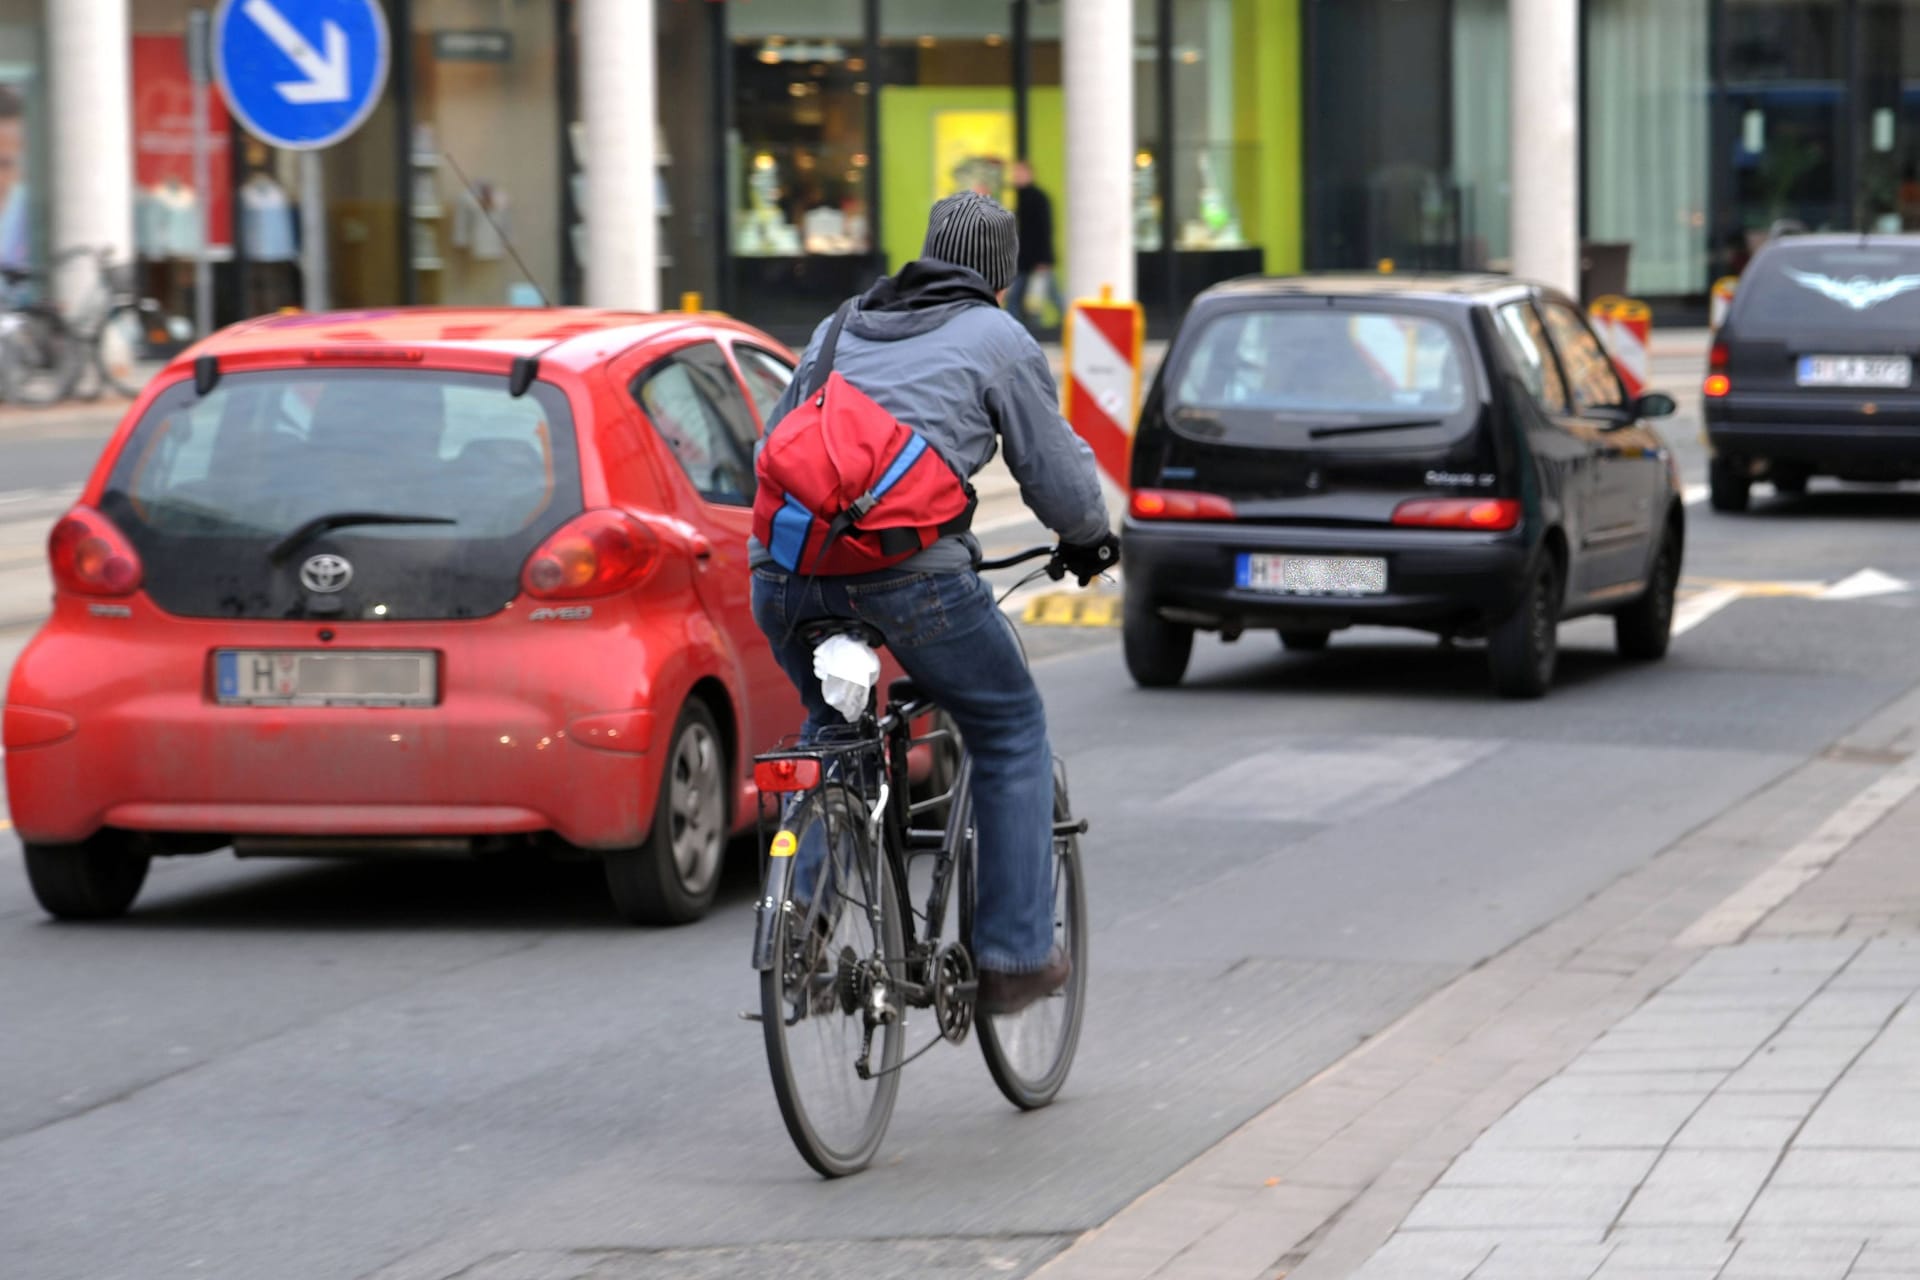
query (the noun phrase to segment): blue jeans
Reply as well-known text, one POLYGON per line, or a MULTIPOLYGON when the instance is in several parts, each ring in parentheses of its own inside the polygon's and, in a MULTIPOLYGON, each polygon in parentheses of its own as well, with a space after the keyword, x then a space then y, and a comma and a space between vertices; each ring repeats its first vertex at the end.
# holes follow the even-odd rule
POLYGON ((907 573, 807 580, 767 566, 753 573, 753 610, 778 662, 798 689, 808 712, 807 735, 844 720, 825 702, 799 625, 822 618, 857 618, 880 631, 903 670, 952 717, 970 754, 977 843, 976 903, 971 948, 977 966, 999 972, 1030 972, 1044 967, 1053 943, 1052 829, 1053 768, 1042 703, 1010 624, 995 604, 990 588, 973 572, 907 573))

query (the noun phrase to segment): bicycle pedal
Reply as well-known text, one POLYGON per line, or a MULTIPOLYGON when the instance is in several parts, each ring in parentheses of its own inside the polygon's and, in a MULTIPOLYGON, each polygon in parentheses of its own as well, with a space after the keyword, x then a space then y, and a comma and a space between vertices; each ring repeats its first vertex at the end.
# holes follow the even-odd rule
POLYGON ((765 1021, 761 1013, 747 1010, 739 1010, 738 1015, 740 1020, 758 1023, 765 1021))

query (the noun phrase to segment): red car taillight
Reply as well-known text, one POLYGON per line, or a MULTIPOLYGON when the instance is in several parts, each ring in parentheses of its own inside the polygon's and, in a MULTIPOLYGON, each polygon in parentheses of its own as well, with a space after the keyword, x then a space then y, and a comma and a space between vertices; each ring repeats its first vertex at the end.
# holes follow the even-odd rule
POLYGON ((105 516, 89 507, 77 506, 58 522, 50 534, 48 548, 52 575, 59 589, 79 594, 101 596, 127 596, 138 590, 143 578, 143 567, 130 542, 105 516))
POLYGON ((1493 531, 1510 530, 1518 525, 1522 512, 1520 501, 1513 499, 1441 498, 1412 500, 1401 503, 1395 510, 1391 521, 1396 525, 1493 531))
POLYGON ((655 567, 661 554, 657 535, 627 514, 612 510, 595 510, 579 516, 551 535, 527 560, 521 576, 522 589, 530 596, 547 600, 579 599, 611 594, 635 585, 655 567))
POLYGON ((1730 392, 1730 379, 1725 371, 1729 362, 1729 354, 1726 345, 1721 343, 1715 343, 1710 347, 1709 364, 1710 372, 1703 385, 1703 394, 1709 398, 1722 398, 1730 392))
POLYGON ((1149 520, 1232 520, 1236 518, 1235 506, 1229 499, 1215 494, 1173 490, 1143 489, 1133 492, 1130 502, 1130 512, 1135 518, 1149 520))

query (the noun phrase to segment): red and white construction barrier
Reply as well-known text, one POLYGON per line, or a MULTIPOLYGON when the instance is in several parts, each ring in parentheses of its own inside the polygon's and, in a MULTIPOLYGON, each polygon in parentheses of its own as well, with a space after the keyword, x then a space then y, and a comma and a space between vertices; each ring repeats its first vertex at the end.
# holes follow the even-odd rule
POLYGON ((1608 296, 1594 300, 1589 309, 1591 322, 1607 349, 1631 396, 1638 397, 1647 389, 1650 379, 1651 311, 1645 304, 1635 300, 1608 296))
POLYGON ((1144 312, 1137 302, 1113 301, 1110 289, 1103 289, 1100 299, 1077 299, 1070 304, 1064 328, 1065 372, 1062 389, 1063 412, 1071 427, 1089 444, 1102 471, 1118 486, 1125 488, 1133 427, 1138 410, 1145 325, 1144 312))

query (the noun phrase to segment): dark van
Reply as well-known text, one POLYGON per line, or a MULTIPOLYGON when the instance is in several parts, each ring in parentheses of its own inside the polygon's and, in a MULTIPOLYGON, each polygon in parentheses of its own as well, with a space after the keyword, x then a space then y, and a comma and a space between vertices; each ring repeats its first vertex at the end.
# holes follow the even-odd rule
POLYGON ((1411 627, 1451 637, 1486 637, 1494 686, 1505 696, 1538 697, 1552 684, 1560 620, 1594 612, 1614 615, 1619 652, 1632 659, 1659 659, 1667 648, 1684 540, 1684 507, 1671 450, 1646 420, 1672 413, 1674 401, 1658 393, 1632 398, 1579 309, 1561 294, 1504 278, 1331 275, 1229 282, 1203 293, 1183 322, 1142 411, 1133 450, 1126 526, 1124 649, 1131 675, 1143 686, 1170 686, 1183 678, 1197 629, 1234 639, 1248 629, 1276 630, 1289 650, 1321 650, 1333 632, 1363 624, 1411 627))

